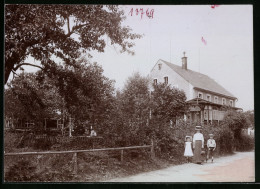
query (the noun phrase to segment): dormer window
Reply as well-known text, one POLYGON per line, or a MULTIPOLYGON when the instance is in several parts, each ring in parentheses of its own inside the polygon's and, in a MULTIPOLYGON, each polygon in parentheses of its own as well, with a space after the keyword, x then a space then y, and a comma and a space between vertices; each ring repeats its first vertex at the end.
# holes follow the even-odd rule
POLYGON ((154 85, 157 85, 157 79, 154 79, 154 85))
POLYGON ((226 99, 224 98, 222 98, 222 105, 226 105, 226 99))
POLYGON ((211 101, 211 95, 207 94, 207 101, 211 101))
POLYGON ((216 95, 214 98, 214 102, 217 103, 218 103, 218 97, 216 95))
POLYGON ((162 66, 161 62, 159 65, 158 63, 158 69, 161 70, 162 66))
POLYGON ((199 98, 203 99, 203 93, 198 92, 198 98, 199 98))
POLYGON ((167 86, 168 82, 168 77, 164 77, 164 82, 167 86))
POLYGON ((230 100, 230 106, 233 107, 233 100, 230 100))

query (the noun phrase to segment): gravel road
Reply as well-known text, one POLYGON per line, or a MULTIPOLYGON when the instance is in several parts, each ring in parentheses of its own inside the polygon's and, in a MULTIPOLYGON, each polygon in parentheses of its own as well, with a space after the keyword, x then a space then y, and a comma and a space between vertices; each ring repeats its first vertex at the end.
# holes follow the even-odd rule
POLYGON ((143 173, 136 175, 123 178, 118 178, 106 181, 109 182, 255 182, 255 163, 254 152, 238 152, 233 155, 217 158, 216 157, 214 163, 205 163, 201 165, 190 163, 184 164, 163 169, 155 171, 143 173))

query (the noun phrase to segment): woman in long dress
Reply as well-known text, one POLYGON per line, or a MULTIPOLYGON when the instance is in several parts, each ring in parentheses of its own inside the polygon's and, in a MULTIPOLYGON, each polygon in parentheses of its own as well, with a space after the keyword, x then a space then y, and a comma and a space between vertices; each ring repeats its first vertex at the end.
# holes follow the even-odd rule
POLYGON ((193 137, 193 142, 194 154, 194 158, 193 156, 194 163, 201 164, 203 161, 201 154, 202 148, 204 148, 204 138, 202 133, 201 132, 202 129, 201 126, 196 126, 195 128, 196 132, 193 137))

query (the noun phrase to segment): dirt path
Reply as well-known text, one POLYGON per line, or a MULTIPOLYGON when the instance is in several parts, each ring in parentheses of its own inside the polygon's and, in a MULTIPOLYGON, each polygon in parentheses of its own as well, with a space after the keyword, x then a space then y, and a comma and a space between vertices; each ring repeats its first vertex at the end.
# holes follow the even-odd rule
POLYGON ((128 177, 109 180, 108 182, 255 182, 255 163, 254 152, 240 152, 231 156, 223 157, 215 159, 214 163, 205 163, 202 165, 194 164, 192 163, 175 166, 160 170, 144 173, 128 177))

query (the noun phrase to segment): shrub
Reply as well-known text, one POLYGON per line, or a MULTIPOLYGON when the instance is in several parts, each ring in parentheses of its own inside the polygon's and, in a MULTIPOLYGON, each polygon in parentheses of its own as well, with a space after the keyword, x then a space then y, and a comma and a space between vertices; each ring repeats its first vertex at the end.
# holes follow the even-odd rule
POLYGON ((13 182, 30 181, 37 181, 37 178, 40 176, 35 173, 36 167, 31 164, 30 161, 26 160, 21 160, 16 163, 17 164, 12 165, 6 173, 5 176, 5 181, 9 182, 13 182))
POLYGON ((50 149, 52 145, 51 142, 44 139, 36 139, 34 145, 33 143, 33 148, 39 150, 39 149, 42 150, 49 150, 50 149))
POLYGON ((249 151, 254 149, 254 145, 255 143, 254 138, 251 137, 247 135, 241 135, 240 139, 236 140, 235 146, 236 144, 236 150, 239 151, 249 151))
POLYGON ((231 130, 233 134, 233 139, 234 146, 236 149, 237 150, 245 151, 250 150, 253 148, 254 144, 254 140, 253 140, 246 136, 242 134, 242 130, 250 125, 249 120, 245 113, 242 112, 228 111, 225 116, 223 121, 223 125, 231 130))
POLYGON ((84 126, 80 125, 78 127, 77 125, 74 129, 73 136, 79 136, 84 134, 85 133, 85 129, 84 126))
POLYGON ((217 141, 217 146, 218 146, 220 150, 220 154, 231 154, 233 152, 234 144, 234 139, 232 131, 228 128, 224 128, 219 131, 219 135, 217 140, 216 143, 217 141))

